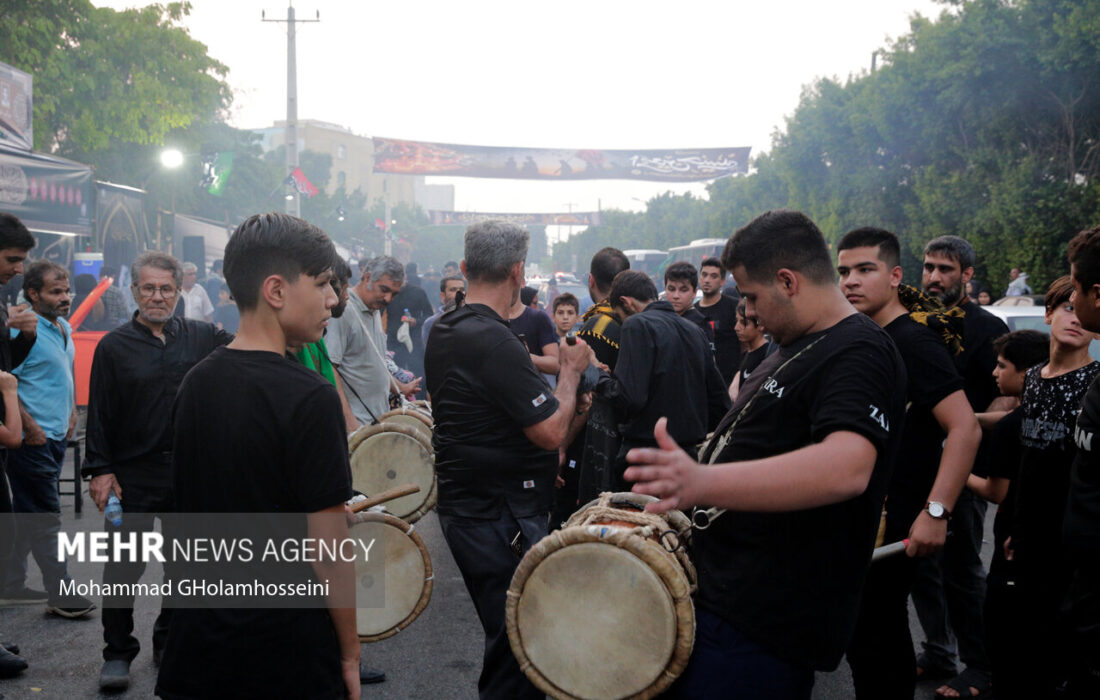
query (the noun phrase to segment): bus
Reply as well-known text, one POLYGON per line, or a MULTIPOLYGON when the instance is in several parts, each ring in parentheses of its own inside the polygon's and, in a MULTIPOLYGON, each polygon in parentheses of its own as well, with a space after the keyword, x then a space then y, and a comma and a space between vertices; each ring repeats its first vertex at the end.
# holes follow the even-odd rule
POLYGON ((622 251, 629 261, 631 270, 639 270, 643 272, 652 279, 656 279, 660 270, 662 265, 668 256, 668 251, 653 249, 630 249, 622 251))
POLYGON ((671 248, 662 268, 662 275, 664 268, 673 263, 683 261, 690 262, 698 269, 702 261, 710 257, 720 257, 726 245, 726 239, 718 238, 694 239, 690 244, 671 248))

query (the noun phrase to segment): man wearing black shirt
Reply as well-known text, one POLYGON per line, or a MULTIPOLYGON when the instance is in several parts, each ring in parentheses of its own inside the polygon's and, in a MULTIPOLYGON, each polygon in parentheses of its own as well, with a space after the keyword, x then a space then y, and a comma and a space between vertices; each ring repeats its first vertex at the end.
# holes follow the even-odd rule
POLYGON ((509 325, 528 350, 531 361, 553 386, 553 382, 559 370, 558 339, 549 316, 538 307, 537 302, 538 291, 530 287, 524 287, 517 302, 510 308, 508 316, 509 325))
POLYGON ((725 384, 715 364, 709 343, 699 327, 676 313, 669 302, 657 301, 656 287, 644 272, 628 270, 616 275, 609 298, 613 308, 624 318, 621 333, 623 344, 614 373, 602 377, 595 392, 615 408, 623 442, 617 457, 612 490, 628 490, 621 475, 626 466, 625 453, 634 447, 655 446, 653 428, 662 415, 671 415, 667 430, 679 446, 692 453, 730 408, 730 402, 725 384))
POLYGON ((912 698, 916 686, 911 670, 916 662, 909 628, 907 602, 915 571, 913 557, 925 556, 941 548, 947 536, 947 521, 970 472, 982 433, 963 391, 963 383, 940 336, 912 319, 897 295, 902 279, 899 242, 893 233, 881 229, 863 228, 847 233, 837 244, 840 285, 850 303, 889 333, 904 360, 908 380, 906 413, 900 448, 887 492, 884 542, 889 543, 908 539, 907 558, 895 557, 879 563, 869 572, 860 608, 860 618, 847 655, 852 671, 857 698, 912 698))
POLYGON ((664 279, 666 300, 680 316, 701 328, 706 335, 712 354, 715 350, 714 343, 714 332, 707 317, 698 311, 693 305, 698 288, 698 273, 693 264, 684 261, 671 264, 666 270, 664 279))
MULTIPOLYGON (((578 491, 578 504, 584 504, 594 499, 602 492, 610 490, 614 464, 621 442, 613 406, 594 395, 587 422, 567 450, 566 459, 579 460, 580 468, 578 491)), ((588 286, 594 305, 584 314, 582 327, 578 334, 592 349, 598 361, 614 372, 620 347, 621 324, 619 318, 607 300, 615 275, 629 268, 629 260, 619 249, 608 247, 597 252, 591 260, 588 286)))
MULTIPOLYGON (((90 379, 84 475, 92 477, 88 491, 102 512, 112 491, 121 501, 125 512, 124 533, 153 531, 152 513, 173 512, 171 458, 172 440, 171 409, 179 386, 188 371, 215 348, 230 342, 232 336, 208 323, 173 317, 172 308, 182 282, 182 266, 174 257, 158 252, 145 252, 134 261, 132 292, 138 308, 133 320, 107 334, 96 346, 90 379)), ((133 597, 124 596, 106 601, 102 614, 105 646, 100 688, 119 690, 128 686, 129 667, 141 647, 133 634, 133 597)), ((104 584, 135 584, 146 568, 143 561, 129 562, 111 557, 104 567, 104 584)), ((153 655, 158 662, 167 636, 171 609, 163 609, 154 626, 153 655)))
POLYGON ((722 286, 725 276, 719 258, 712 257, 704 260, 701 264, 699 272, 699 286, 703 294, 702 299, 695 303, 695 308, 706 318, 713 333, 716 363, 728 388, 733 382, 741 361, 740 341, 736 332, 738 299, 722 294, 722 286))
POLYGON ((828 248, 819 229, 802 213, 780 210, 765 213, 732 235, 723 254, 723 265, 734 273, 750 313, 758 317, 781 348, 759 366, 701 456, 711 466, 700 466, 669 437, 662 418, 655 431, 660 447, 631 450, 626 478, 637 483, 633 490, 663 498, 648 510, 710 506, 696 512, 693 559, 698 571, 697 630, 693 656, 671 695, 686 698, 766 697, 771 698, 810 698, 814 671, 837 667, 855 626, 861 585, 866 572, 903 419, 906 371, 893 343, 882 329, 850 306, 837 286, 828 248))
POLYGON ((438 319, 428 340, 426 355, 426 385, 433 400, 439 520, 445 537, 473 601, 486 636, 484 659, 478 686, 481 699, 543 697, 521 671, 511 651, 505 627, 505 594, 522 553, 546 534, 558 464, 557 453, 574 418, 579 377, 594 357, 585 342, 560 346, 560 373, 556 392, 552 392, 531 361, 529 353, 505 321, 524 284, 523 271, 530 235, 516 225, 490 220, 467 228, 462 270, 469 283, 465 306, 438 319), (513 541, 519 542, 520 554, 511 549, 513 541))
MULTIPOLYGON (((1100 696, 1100 456, 1100 443, 1094 439, 1100 429, 1100 378, 1089 386, 1075 429, 1075 439, 1078 449, 1072 468, 1064 527, 1065 545, 1072 573, 1070 587, 1065 606, 1068 625, 1074 637, 1069 646, 1077 652, 1071 661, 1070 697, 1084 699, 1100 696)), ((1095 333, 1100 332, 1100 227, 1093 227, 1078 234, 1069 244, 1069 257, 1074 288, 1074 310, 1084 329, 1095 333)))
POLYGON ((406 266, 406 281, 387 306, 387 347, 394 352, 394 360, 397 365, 411 372, 417 377, 423 377, 423 367, 424 347, 421 335, 422 325, 435 312, 425 291, 420 284, 420 278, 416 275, 417 265, 409 262, 406 266), (396 338, 403 321, 408 323, 412 346, 411 350, 396 338))
MULTIPOLYGON (((954 671, 955 645, 951 637, 952 630, 958 641, 958 656, 966 667, 979 674, 988 674, 981 609, 984 594, 985 570, 979 557, 987 503, 968 490, 963 490, 954 510, 948 539, 942 551, 919 562, 912 594, 914 605, 926 637, 917 665, 919 674, 950 676, 954 671)), ((954 357, 955 365, 965 384, 965 393, 975 413, 986 412, 1000 395, 991 375, 997 361, 992 346, 993 340, 1009 331, 1005 323, 970 300, 963 290, 974 274, 975 252, 969 242, 957 236, 941 236, 925 244, 922 289, 938 299, 949 309, 963 312, 963 350, 954 357)), ((975 469, 983 476, 987 447, 982 446, 975 461, 975 469)))
MULTIPOLYGON (((174 404, 174 461, 176 506, 183 513, 282 513, 298 517, 309 538, 326 542, 348 538, 344 503, 352 494, 344 420, 335 387, 318 374, 286 357, 287 347, 318 342, 337 299, 330 282, 335 249, 326 234, 306 221, 280 213, 250 216, 233 232, 223 257, 226 279, 241 310, 240 331, 230 345, 218 348, 187 373, 174 404)), ((251 610, 178 608, 174 613, 156 689, 158 695, 169 700, 213 697, 358 698, 360 693, 359 650, 355 608, 338 607, 335 601, 354 596, 354 565, 322 556, 310 566, 316 581, 328 581, 328 608, 251 610)))

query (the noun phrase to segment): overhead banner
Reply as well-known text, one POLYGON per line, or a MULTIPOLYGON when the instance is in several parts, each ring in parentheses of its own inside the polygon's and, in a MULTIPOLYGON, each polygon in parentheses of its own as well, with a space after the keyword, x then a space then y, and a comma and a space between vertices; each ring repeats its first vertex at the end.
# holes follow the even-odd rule
POLYGON ((79 163, 48 155, 18 151, 0 146, 0 210, 16 215, 32 231, 70 235, 93 235, 95 187, 91 167, 79 163))
POLYGON ((28 151, 33 149, 32 106, 32 94, 33 80, 31 75, 0 62, 0 144, 28 151))
POLYGON ((660 150, 573 150, 475 146, 420 142, 374 137, 374 173, 460 176, 494 178, 562 180, 617 179, 668 181, 701 181, 747 172, 750 147, 660 150))
POLYGON ((428 211, 431 225, 468 225, 488 220, 500 220, 519 225, 557 225, 596 226, 602 224, 602 214, 598 212, 544 213, 496 213, 437 211, 428 211))

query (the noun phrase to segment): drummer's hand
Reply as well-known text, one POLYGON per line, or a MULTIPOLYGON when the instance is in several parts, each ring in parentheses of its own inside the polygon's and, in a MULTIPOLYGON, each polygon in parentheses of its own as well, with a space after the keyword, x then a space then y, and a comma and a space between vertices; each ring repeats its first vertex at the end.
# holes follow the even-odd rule
POLYGON ((360 662, 358 657, 354 659, 341 659, 341 666, 342 676, 345 684, 346 696, 348 700, 358 700, 361 696, 360 662))
POLYGON ((940 550, 945 544, 947 529, 947 521, 943 519, 936 519, 931 517, 926 510, 922 510, 918 515, 912 525, 909 534, 909 543, 906 549, 906 554, 910 557, 922 557, 930 555, 940 550))
POLYGON ((395 380, 399 388, 400 393, 403 395, 416 394, 420 389, 420 385, 422 378, 417 377, 407 383, 400 382, 399 380, 395 380))
POLYGON ((654 432, 659 448, 634 448, 627 453, 627 461, 634 465, 625 471, 624 478, 635 483, 632 492, 656 496, 662 500, 646 505, 646 511, 660 513, 675 509, 682 509, 699 504, 702 496, 700 475, 701 469, 697 462, 678 446, 667 432, 667 418, 662 418, 657 421, 654 432))

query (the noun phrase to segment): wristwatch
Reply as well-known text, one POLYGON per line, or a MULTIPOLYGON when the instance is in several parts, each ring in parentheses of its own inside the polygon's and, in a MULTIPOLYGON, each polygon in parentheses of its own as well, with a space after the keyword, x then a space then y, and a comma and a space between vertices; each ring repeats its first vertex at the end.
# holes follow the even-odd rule
POLYGON ((942 520, 949 520, 951 517, 951 513, 942 503, 935 501, 929 501, 924 508, 933 519, 942 520))

